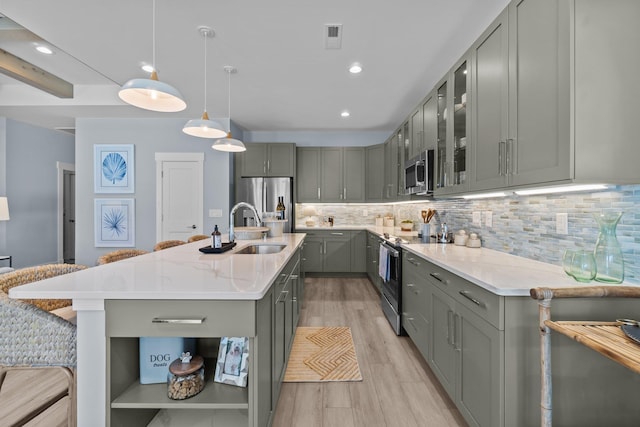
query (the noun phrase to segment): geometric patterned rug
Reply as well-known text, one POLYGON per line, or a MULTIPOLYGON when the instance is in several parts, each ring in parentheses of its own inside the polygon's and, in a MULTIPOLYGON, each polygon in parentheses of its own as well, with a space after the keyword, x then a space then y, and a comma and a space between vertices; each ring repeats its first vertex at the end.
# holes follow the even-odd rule
POLYGON ((298 327, 294 339, 290 356, 284 378, 284 382, 312 382, 335 381, 362 381, 362 377, 359 369, 351 332, 349 327, 298 327))

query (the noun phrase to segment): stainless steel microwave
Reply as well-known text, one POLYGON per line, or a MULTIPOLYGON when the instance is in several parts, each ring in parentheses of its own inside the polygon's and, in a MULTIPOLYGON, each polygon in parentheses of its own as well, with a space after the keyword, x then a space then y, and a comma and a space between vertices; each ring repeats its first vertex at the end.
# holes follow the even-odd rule
POLYGON ((435 150, 431 149, 422 152, 418 155, 408 161, 405 165, 405 194, 409 195, 413 194, 420 195, 429 195, 433 193, 434 151, 435 150))

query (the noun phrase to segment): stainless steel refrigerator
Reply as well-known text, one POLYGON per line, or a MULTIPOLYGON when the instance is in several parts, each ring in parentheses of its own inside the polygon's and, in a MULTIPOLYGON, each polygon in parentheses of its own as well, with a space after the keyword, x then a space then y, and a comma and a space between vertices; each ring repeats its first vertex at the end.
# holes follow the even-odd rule
MULTIPOLYGON (((235 203, 242 202, 247 202, 253 205, 262 217, 264 212, 276 212, 276 208, 278 201, 278 197, 284 197, 285 211, 285 217, 287 221, 284 225, 283 231, 287 233, 292 232, 294 216, 293 208, 292 193, 293 187, 292 178, 240 178, 236 183, 236 196, 235 203)), ((234 221, 236 225, 252 226, 256 225, 253 212, 249 209, 241 208, 236 212, 234 221)))

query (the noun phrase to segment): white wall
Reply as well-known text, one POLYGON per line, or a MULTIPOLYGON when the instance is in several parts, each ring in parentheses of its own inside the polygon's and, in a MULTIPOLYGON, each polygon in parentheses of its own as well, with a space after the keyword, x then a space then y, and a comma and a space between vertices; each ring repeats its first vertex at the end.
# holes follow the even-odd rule
POLYGON ((1 159, 0 164, 0 196, 5 194, 2 187, 4 181, 11 219, 3 224, 5 231, 0 228, 0 236, 6 236, 6 247, 2 248, 2 252, 13 256, 13 264, 15 268, 57 262, 57 208, 58 204, 57 183, 57 162, 74 163, 74 136, 67 133, 43 128, 8 119, 5 120, 3 133, 4 148, 0 142, 1 159))
POLYGON ((211 149, 212 141, 188 136, 181 131, 186 119, 77 119, 76 124, 76 262, 93 266, 99 256, 116 248, 98 248, 94 246, 93 222, 94 198, 135 198, 136 227, 135 246, 140 249, 151 250, 156 242, 156 210, 155 153, 188 152, 205 152, 204 171, 204 208, 203 215, 204 233, 208 235, 213 229, 214 224, 218 224, 223 231, 228 229, 228 217, 230 197, 231 155, 211 149), (95 194, 93 180, 93 144, 134 144, 135 156, 135 193, 113 195, 95 194), (214 208, 221 209, 223 213, 223 218, 208 218, 208 210, 214 208))

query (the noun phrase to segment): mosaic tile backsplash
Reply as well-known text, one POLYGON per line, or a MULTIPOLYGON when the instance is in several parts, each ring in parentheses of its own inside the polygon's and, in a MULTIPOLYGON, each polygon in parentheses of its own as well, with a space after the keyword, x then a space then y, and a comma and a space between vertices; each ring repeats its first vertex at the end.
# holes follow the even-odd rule
MULTIPOLYGON (((567 249, 580 249, 593 250, 598 236, 598 226, 593 216, 604 211, 624 212, 617 228, 617 237, 624 255, 626 282, 640 284, 640 185, 630 186, 618 186, 605 191, 541 195, 537 196, 511 196, 502 198, 469 200, 447 199, 411 204, 314 204, 318 216, 312 217, 317 221, 329 215, 334 216, 335 225, 374 225, 376 216, 393 215, 397 226, 402 219, 414 220, 414 231, 422 220, 420 211, 429 208, 436 209, 437 213, 431 221, 432 229, 445 221, 453 233, 461 229, 479 234, 484 247, 561 266, 562 253, 567 249), (557 234, 556 229, 556 213, 566 213, 568 217, 568 234, 557 234), (481 225, 473 225, 473 212, 480 213, 481 225), (492 225, 488 226, 486 221, 490 215, 492 225)), ((296 205, 296 225, 304 225, 306 217, 302 214, 305 204, 296 205)))

